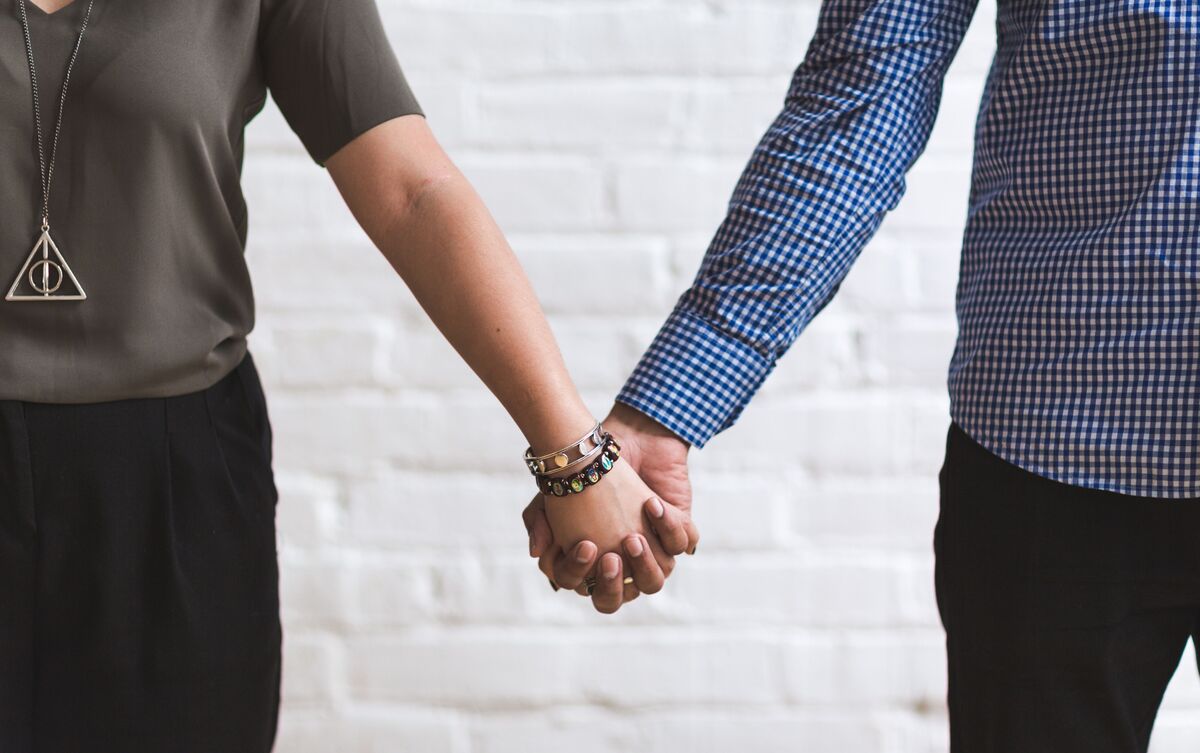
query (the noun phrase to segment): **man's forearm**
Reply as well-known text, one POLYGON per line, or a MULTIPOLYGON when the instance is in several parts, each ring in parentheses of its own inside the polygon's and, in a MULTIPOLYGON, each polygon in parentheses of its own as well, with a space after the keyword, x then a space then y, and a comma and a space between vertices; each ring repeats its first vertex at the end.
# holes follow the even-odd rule
POLYGON ((924 148, 938 110, 943 76, 970 22, 977 0, 882 0, 870 3, 824 0, 816 33, 788 91, 785 106, 757 146, 733 193, 729 209, 694 277, 616 399, 648 414, 698 448, 732 424, 800 333, 833 297, 860 252, 904 193, 904 175, 924 148))

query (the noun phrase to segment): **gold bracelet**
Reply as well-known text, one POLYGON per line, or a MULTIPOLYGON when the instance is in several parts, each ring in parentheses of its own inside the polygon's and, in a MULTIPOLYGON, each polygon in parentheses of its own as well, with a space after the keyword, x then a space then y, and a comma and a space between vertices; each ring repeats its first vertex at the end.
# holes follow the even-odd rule
POLYGON ((531 446, 524 452, 524 460, 531 474, 536 475, 540 473, 553 472, 556 468, 560 470, 567 467, 571 464, 597 449, 603 442, 603 428, 598 420, 594 427, 582 437, 559 450, 540 456, 533 456, 531 446), (578 457, 573 458, 569 456, 578 452, 578 457))
MULTIPOLYGON (((560 468, 551 468, 543 474, 533 474, 536 476, 542 476, 551 477, 550 474, 565 471, 575 466, 597 459, 597 457, 603 450, 604 446, 602 438, 602 442, 586 454, 560 468)), ((567 478, 565 475, 558 478, 567 478)), ((603 437, 607 438, 608 434, 603 437)))

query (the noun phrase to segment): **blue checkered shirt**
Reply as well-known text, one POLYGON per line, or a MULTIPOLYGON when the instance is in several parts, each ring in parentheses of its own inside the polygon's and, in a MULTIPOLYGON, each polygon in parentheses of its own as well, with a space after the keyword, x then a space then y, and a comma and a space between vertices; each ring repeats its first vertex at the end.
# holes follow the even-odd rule
MULTIPOLYGON (((948 374, 950 417, 985 448, 1034 473, 1073 485, 1151 497, 1200 497, 1200 268, 1200 2, 1185 0, 998 0, 996 52, 981 101, 956 303, 959 331, 948 374)), ((943 78, 975 11, 976 0, 824 0, 813 37, 791 83, 782 111, 758 145, 730 200, 729 208, 695 277, 616 398, 658 420, 697 448, 732 424, 791 343, 834 295, 858 254, 905 192, 905 173, 923 151, 939 108, 943 78)))

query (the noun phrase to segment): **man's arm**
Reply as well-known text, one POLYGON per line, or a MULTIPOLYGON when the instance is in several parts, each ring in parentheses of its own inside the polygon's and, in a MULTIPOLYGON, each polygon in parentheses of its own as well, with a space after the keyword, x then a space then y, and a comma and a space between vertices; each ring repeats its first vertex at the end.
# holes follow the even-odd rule
MULTIPOLYGON (((619 393, 604 425, 621 438, 628 459, 651 489, 679 513, 648 520, 661 541, 694 553, 699 535, 691 521, 691 487, 686 466, 689 446, 702 447, 712 436, 731 425, 798 334, 831 299, 857 255, 904 193, 904 175, 924 149, 940 102, 942 80, 973 15, 977 0, 825 0, 814 36, 789 88, 784 109, 759 143, 733 194, 729 209, 692 283, 619 393)), ((574 565, 562 557, 535 500, 525 512, 532 553, 547 574, 564 580, 574 565)))
POLYGON ((732 196, 727 215, 713 239, 698 272, 616 398, 659 422, 692 446, 703 447, 712 436, 732 425, 781 357, 816 314, 829 303, 863 247, 905 193, 905 174, 925 148, 939 107, 943 79, 974 13, 978 0, 824 0, 813 39, 791 82, 784 108, 759 143, 732 196))

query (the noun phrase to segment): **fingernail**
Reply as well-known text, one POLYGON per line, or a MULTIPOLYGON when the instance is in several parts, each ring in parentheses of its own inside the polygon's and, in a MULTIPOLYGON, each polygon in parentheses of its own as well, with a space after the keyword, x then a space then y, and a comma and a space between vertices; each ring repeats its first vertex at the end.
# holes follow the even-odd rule
POLYGON ((696 551, 698 548, 698 542, 697 544, 693 546, 691 550, 689 551, 689 555, 694 555, 696 551))
POLYGON ((602 569, 604 577, 609 580, 614 579, 617 575, 619 568, 619 558, 615 557, 606 557, 602 564, 602 569))
POLYGON ((561 589, 560 588, 552 579, 548 578, 548 581, 554 591, 556 592, 561 589))
POLYGON ((578 563, 583 564, 588 562, 591 558, 591 551, 588 542, 580 542, 577 546, 575 552, 575 557, 578 563))
POLYGON ((535 542, 533 538, 530 538, 529 543, 529 552, 531 557, 536 557, 538 556, 535 550, 535 542))
POLYGON ((651 511, 652 515, 657 518, 664 518, 665 510, 661 501, 657 497, 653 497, 650 501, 651 511))
POLYGON ((643 547, 640 538, 635 536, 625 541, 625 548, 629 555, 633 557, 639 557, 643 551, 643 547))

